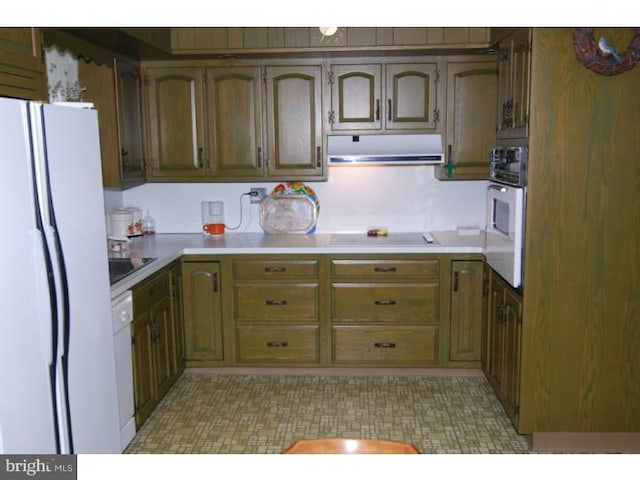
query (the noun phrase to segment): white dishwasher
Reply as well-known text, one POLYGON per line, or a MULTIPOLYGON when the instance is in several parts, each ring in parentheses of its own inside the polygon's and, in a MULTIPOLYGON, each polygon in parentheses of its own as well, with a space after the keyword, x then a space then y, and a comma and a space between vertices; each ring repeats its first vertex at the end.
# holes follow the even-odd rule
POLYGON ((134 397, 131 328, 133 318, 132 291, 127 291, 112 299, 112 315, 114 336, 118 401, 121 437, 122 452, 135 436, 134 397))

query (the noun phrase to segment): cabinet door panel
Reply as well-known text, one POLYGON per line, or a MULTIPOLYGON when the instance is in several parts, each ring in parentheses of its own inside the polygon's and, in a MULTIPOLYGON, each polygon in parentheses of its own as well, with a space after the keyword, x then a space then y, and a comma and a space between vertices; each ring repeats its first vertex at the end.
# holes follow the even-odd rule
POLYGON ((262 148, 263 143, 262 132, 261 73, 260 67, 231 67, 227 68, 207 68, 207 110, 209 114, 209 130, 210 174, 217 177, 232 176, 261 176, 263 171, 262 148))
POLYGON ((381 65, 332 65, 331 70, 333 74, 332 102, 333 122, 331 126, 333 131, 348 130, 378 130, 382 128, 381 111, 382 106, 381 87, 381 65))
POLYGON ((111 65, 105 64, 99 65, 92 61, 88 62, 79 58, 78 65, 78 76, 79 84, 86 89, 83 93, 83 99, 94 104, 97 111, 100 136, 100 147, 102 166, 103 187, 120 188, 122 184, 122 173, 120 159, 116 102, 116 84, 114 80, 114 71, 111 65))
POLYGON ((435 130, 438 124, 435 112, 437 107, 436 100, 436 86, 437 64, 390 64, 386 66, 386 119, 385 124, 387 129, 396 130, 435 130))
POLYGON ((482 303, 483 261, 452 261, 451 313, 450 342, 450 361, 480 361, 482 310, 482 303))
POLYGON ((447 66, 447 118, 446 141, 447 162, 451 162, 456 166, 450 173, 444 165, 437 168, 437 175, 439 179, 468 180, 489 178, 489 151, 495 144, 496 132, 495 128, 496 114, 497 79, 498 71, 494 62, 449 62, 447 66))
POLYGON ((117 97, 118 131, 120 143, 120 151, 123 185, 130 185, 143 182, 145 178, 145 167, 142 125, 142 97, 140 73, 137 65, 115 60, 115 66, 117 85, 117 97))
POLYGON ((298 179, 302 176, 322 175, 323 171, 321 105, 321 66, 300 66, 282 67, 266 66, 267 99, 268 161, 268 175, 280 179, 298 179))
POLYGON ((132 349, 136 427, 139 428, 151 413, 156 405, 156 393, 154 371, 154 356, 153 352, 154 344, 151 312, 147 311, 144 315, 138 316, 132 324, 132 349))
POLYGON ((220 278, 220 267, 218 262, 190 262, 183 265, 183 284, 185 335, 187 360, 223 360, 222 316, 221 309, 220 278))
POLYGON ((157 400, 161 399, 168 391, 173 381, 172 368, 172 358, 174 347, 174 340, 172 328, 170 320, 171 311, 169 298, 165 297, 162 302, 155 305, 152 310, 152 325, 155 330, 155 373, 157 389, 157 400))
POLYGON ((147 71, 148 79, 147 96, 151 162, 150 172, 152 177, 159 178, 201 177, 205 175, 206 154, 204 150, 204 116, 202 102, 202 70, 198 68, 152 68, 147 71))

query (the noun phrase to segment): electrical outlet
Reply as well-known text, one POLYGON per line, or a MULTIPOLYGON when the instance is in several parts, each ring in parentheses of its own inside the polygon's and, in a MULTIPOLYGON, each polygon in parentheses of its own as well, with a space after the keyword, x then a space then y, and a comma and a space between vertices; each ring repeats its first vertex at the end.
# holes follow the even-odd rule
POLYGON ((267 196, 266 189, 267 188, 252 188, 250 189, 251 195, 250 199, 252 204, 259 203, 267 196))

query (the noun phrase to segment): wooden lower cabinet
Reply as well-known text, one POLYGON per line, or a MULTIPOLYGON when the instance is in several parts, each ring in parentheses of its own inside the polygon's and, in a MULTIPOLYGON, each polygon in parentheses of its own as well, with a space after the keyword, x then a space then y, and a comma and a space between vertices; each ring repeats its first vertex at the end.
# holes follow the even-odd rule
POLYGON ((133 288, 133 298, 134 318, 132 324, 132 349, 134 384, 134 402, 137 429, 141 426, 181 373, 184 367, 179 358, 181 339, 176 333, 180 328, 181 318, 175 317, 173 304, 176 300, 172 295, 172 280, 171 271, 168 267, 133 288))
POLYGON ((335 254, 231 254, 208 259, 206 255, 188 256, 182 259, 181 273, 186 365, 190 367, 227 366, 276 366, 447 367, 476 368, 480 366, 483 295, 484 263, 480 255, 418 254, 335 254))
POLYGON ((354 256, 333 256, 329 258, 330 285, 331 362, 336 365, 405 366, 434 366, 440 362, 440 328, 441 260, 439 256, 428 257, 392 256, 354 256))
POLYGON ((317 256, 255 256, 246 255, 232 258, 233 283, 233 302, 235 333, 236 362, 240 364, 281 365, 316 365, 320 363, 320 283, 319 279, 320 261, 317 256))
POLYGON ((491 278, 487 332, 488 352, 485 373, 488 380, 502 404, 507 414, 516 428, 518 424, 519 406, 521 333, 522 323, 522 296, 497 274, 492 271, 491 278))
POLYGON ((195 366, 210 361, 220 361, 224 359, 223 338, 223 328, 220 261, 185 261, 182 266, 183 303, 186 357, 187 364, 195 366))
POLYGON ((484 261, 480 260, 452 260, 451 266, 450 338, 449 345, 449 361, 454 362, 463 362, 467 366, 478 366, 481 359, 481 333, 483 314, 484 261))

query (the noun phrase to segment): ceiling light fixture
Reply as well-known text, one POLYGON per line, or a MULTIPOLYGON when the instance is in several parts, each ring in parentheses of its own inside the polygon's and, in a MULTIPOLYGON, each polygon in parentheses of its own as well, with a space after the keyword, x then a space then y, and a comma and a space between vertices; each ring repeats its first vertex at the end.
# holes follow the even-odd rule
POLYGON ((338 28, 339 27, 318 27, 323 36, 331 36, 335 34, 337 32, 338 28))

